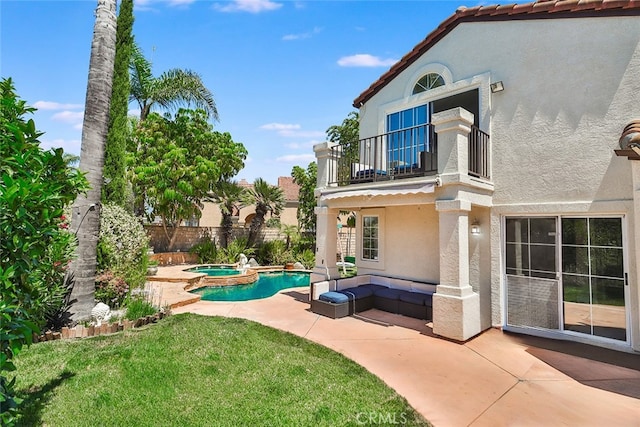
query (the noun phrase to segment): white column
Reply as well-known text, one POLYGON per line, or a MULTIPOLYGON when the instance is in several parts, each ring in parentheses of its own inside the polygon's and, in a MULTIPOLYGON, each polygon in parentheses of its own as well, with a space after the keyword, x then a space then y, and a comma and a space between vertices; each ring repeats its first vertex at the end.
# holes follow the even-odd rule
POLYGON ((313 146, 317 162, 317 188, 325 188, 329 187, 331 182, 335 183, 337 180, 337 160, 341 152, 341 148, 336 144, 328 142, 324 142, 313 146))
POLYGON ((337 218, 339 213, 339 209, 331 209, 327 207, 317 206, 315 212, 317 217, 316 226, 316 242, 315 265, 311 279, 312 283, 329 279, 336 279, 339 275, 336 264, 337 248, 337 218))
MULTIPOLYGON (((438 174, 443 175, 467 175, 469 167, 468 151, 469 141, 469 135, 474 119, 474 115, 461 107, 451 109, 433 114, 432 120, 437 136, 438 174)), ((458 182, 461 179, 453 179, 458 182)))
POLYGON ((436 209, 439 213, 440 276, 440 282, 433 297, 433 333, 459 341, 464 341, 476 335, 481 331, 480 306, 479 294, 475 293, 469 283, 469 226, 468 213, 471 209, 471 202, 463 200, 436 201, 436 209))

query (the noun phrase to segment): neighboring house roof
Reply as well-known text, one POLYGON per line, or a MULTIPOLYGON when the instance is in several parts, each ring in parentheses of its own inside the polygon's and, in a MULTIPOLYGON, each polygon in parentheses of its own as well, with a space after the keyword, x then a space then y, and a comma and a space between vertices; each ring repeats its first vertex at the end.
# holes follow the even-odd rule
MULTIPOLYGON (((299 195, 300 186, 294 182, 292 177, 279 176, 277 185, 283 192, 285 197, 285 201, 298 201, 299 195)), ((245 188, 252 189, 254 185, 243 179, 238 182, 238 185, 245 188)))
POLYGON ((300 186, 294 182, 292 177, 286 177, 282 176, 278 178, 278 184, 277 186, 283 190, 286 201, 298 201, 299 197, 300 186))
POLYGON ((640 15, 640 0, 540 0, 532 3, 467 7, 459 7, 455 13, 443 22, 421 42, 395 64, 365 91, 354 100, 353 107, 358 108, 364 104, 404 70, 417 60, 458 25, 467 22, 476 22, 565 18, 597 17, 606 16, 627 16, 640 15))

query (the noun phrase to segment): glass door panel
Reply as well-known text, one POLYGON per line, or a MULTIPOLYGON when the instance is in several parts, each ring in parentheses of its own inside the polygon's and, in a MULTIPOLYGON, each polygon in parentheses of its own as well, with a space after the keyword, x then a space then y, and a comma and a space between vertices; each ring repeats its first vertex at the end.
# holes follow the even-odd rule
POLYGON ((626 325, 625 282, 622 237, 622 226, 620 218, 562 218, 562 259, 564 330, 571 331, 623 341, 627 340, 626 325))

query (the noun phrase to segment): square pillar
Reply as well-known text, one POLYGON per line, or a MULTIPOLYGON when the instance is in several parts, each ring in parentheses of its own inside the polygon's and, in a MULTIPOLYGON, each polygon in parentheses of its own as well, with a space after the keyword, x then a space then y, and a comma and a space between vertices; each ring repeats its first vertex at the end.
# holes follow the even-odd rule
POLYGON ((327 207, 317 206, 314 211, 317 217, 316 226, 316 242, 315 265, 311 278, 312 282, 322 281, 332 279, 339 277, 336 261, 337 247, 337 218, 339 213, 339 209, 331 209, 327 207))
POLYGON ((469 168, 469 134, 474 121, 474 115, 461 107, 451 109, 433 114, 432 121, 437 137, 438 174, 443 175, 451 174, 454 175, 467 175, 469 168))
POLYGON ((313 149, 315 153, 317 164, 317 188, 326 188, 330 186, 330 183, 335 183, 337 180, 337 161, 340 156, 343 148, 334 143, 328 142, 324 142, 319 144, 314 145, 313 149))
POLYGON ((436 209, 439 213, 440 274, 440 282, 433 297, 433 333, 459 341, 464 341, 476 335, 481 331, 479 294, 475 293, 469 283, 469 223, 468 214, 471 209, 471 202, 463 200, 436 201, 436 209))

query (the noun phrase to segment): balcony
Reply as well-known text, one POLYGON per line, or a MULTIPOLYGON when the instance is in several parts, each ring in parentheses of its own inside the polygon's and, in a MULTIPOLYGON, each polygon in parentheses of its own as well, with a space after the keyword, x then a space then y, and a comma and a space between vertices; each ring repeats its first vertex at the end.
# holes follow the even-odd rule
MULTIPOLYGON (((333 160, 328 162, 328 184, 342 186, 361 183, 385 181, 434 175, 443 169, 444 165, 439 169, 438 160, 438 139, 433 124, 426 124, 360 140, 351 145, 337 146, 330 147, 329 158, 333 160)), ((489 135, 472 125, 468 140, 468 175, 485 179, 490 179, 490 156, 489 135)))

